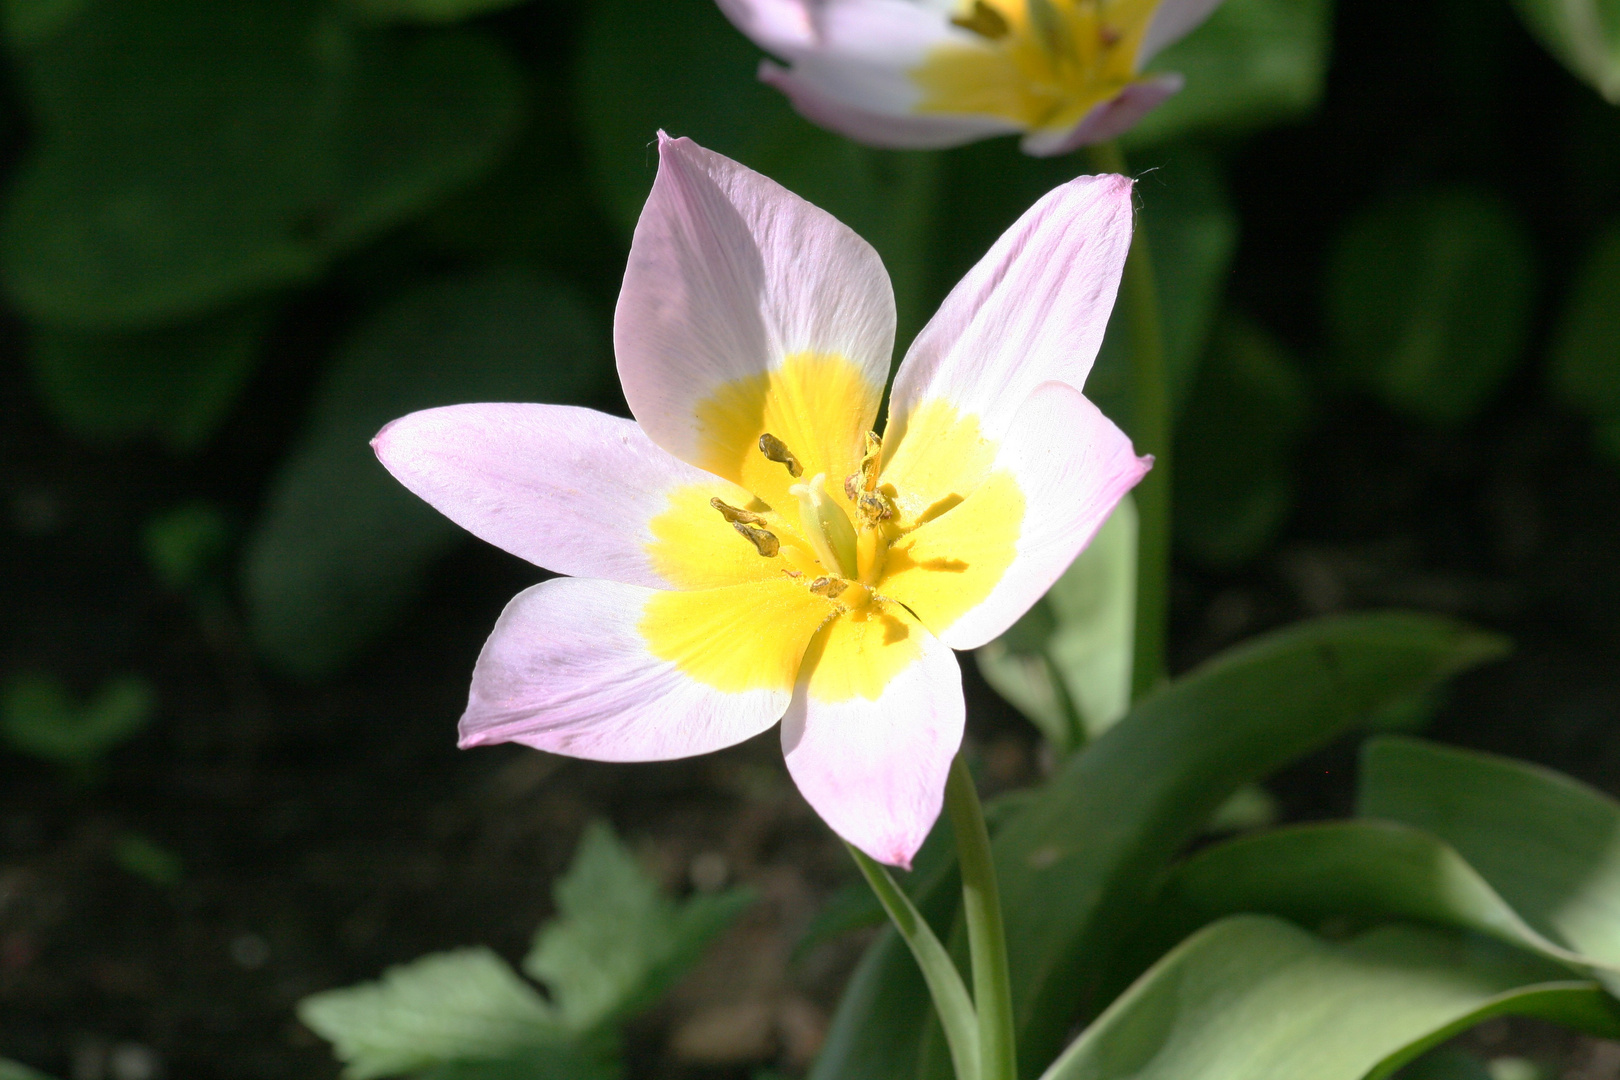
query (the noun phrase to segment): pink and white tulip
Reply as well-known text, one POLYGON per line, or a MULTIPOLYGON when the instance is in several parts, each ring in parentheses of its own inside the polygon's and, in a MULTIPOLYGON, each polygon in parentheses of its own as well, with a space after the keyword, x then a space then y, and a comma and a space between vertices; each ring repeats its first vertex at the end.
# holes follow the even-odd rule
POLYGON ((717 0, 730 20, 760 46, 789 64, 761 63, 759 78, 785 92, 799 112, 813 122, 869 145, 902 149, 943 148, 1002 134, 1021 134, 1023 150, 1039 157, 1059 154, 1120 135, 1182 86, 1179 74, 1142 74, 1148 61, 1201 23, 1221 0, 717 0))
POLYGON ((892 288, 875 250, 841 223, 757 173, 683 139, 659 137, 660 169, 633 239, 614 327, 618 369, 634 422, 579 408, 538 404, 469 404, 419 411, 387 425, 372 443, 383 464, 407 487, 479 537, 562 576, 525 590, 506 607, 479 658, 459 732, 463 747, 513 741, 557 753, 603 761, 664 760, 720 750, 780 722, 788 769, 805 797, 840 836, 878 860, 906 866, 939 814, 948 767, 962 740, 964 706, 955 649, 973 649, 1001 633, 1046 592, 1150 464, 1080 392, 1103 334, 1131 236, 1131 182, 1120 176, 1081 177, 1049 193, 1020 219, 948 297, 898 369, 883 437, 873 433, 894 344, 892 288))

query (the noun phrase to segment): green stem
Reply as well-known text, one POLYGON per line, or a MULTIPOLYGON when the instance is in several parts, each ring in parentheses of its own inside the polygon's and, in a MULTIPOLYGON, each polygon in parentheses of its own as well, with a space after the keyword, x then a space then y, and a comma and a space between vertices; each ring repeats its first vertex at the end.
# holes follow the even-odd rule
POLYGON ((978 1022, 981 1080, 1016 1080, 1016 1044, 1006 943, 997 879, 986 824, 974 783, 960 752, 952 762, 945 799, 955 837, 962 881, 965 919, 968 930, 978 1022))
MULTIPOLYGON (((1147 238, 1139 225, 1134 234, 1120 291, 1129 331, 1134 406, 1131 432, 1137 451, 1154 455, 1154 467, 1134 491, 1139 515, 1138 578, 1133 669, 1133 699, 1154 691, 1165 677, 1171 534, 1172 421, 1157 288, 1147 238)), ((1125 159, 1117 144, 1110 142, 1091 147, 1091 163, 1100 171, 1128 174, 1125 159)))
POLYGON ((979 1068, 980 1040, 978 1021, 973 1004, 954 962, 905 892, 898 887, 885 867, 854 847, 846 844, 858 866, 916 960, 938 1013, 958 1080, 996 1080, 982 1075, 979 1068))

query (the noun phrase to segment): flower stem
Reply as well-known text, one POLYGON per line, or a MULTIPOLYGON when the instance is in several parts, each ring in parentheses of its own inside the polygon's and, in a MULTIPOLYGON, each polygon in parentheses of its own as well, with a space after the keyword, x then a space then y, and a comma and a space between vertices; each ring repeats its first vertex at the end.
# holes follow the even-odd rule
POLYGON ((851 845, 847 845, 855 861, 916 960, 938 1013, 958 1080, 985 1080, 979 1069, 980 1042, 979 1023, 973 1004, 953 960, 904 891, 899 888, 885 867, 851 845))
MULTIPOLYGON (((1132 435, 1138 452, 1152 454, 1156 464, 1134 491, 1139 515, 1139 547, 1133 671, 1133 698, 1139 698, 1155 689, 1165 677, 1170 557, 1172 420, 1157 286, 1146 236, 1138 224, 1125 267, 1121 291, 1129 332, 1133 398, 1132 435)), ((1116 143, 1110 142, 1091 147, 1091 164, 1100 171, 1128 175, 1125 159, 1116 143)))
POLYGON ((945 803, 956 839, 973 973, 974 999, 977 1010, 981 1080, 1016 1080, 1016 1043, 1006 942, 997 881, 986 823, 974 783, 960 752, 952 762, 946 789, 945 803))

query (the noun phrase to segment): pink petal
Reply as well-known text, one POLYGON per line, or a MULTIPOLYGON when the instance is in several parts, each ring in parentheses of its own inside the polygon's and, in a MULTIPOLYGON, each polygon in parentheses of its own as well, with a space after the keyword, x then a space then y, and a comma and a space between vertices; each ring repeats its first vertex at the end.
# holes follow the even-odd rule
POLYGON ((760 66, 759 79, 783 92, 799 113, 811 122, 867 145, 896 149, 931 149, 953 147, 986 138, 1015 132, 1020 129, 1006 120, 990 116, 979 116, 872 111, 843 101, 829 92, 834 80, 811 65, 801 64, 790 71, 765 60, 760 66))
POLYGON ((817 37, 812 14, 806 0, 718 0, 721 10, 736 27, 762 48, 781 55, 813 46, 817 37))
POLYGON ((1021 141, 1021 149, 1034 156, 1056 156, 1068 153, 1080 147, 1116 138, 1131 128, 1151 110, 1181 89, 1184 81, 1180 74, 1169 73, 1147 77, 1132 83, 1112 99, 1097 106, 1076 126, 1066 131, 1056 132, 1042 131, 1032 132, 1021 141))
POLYGON ((950 293, 938 312, 917 337, 897 375, 891 396, 889 438, 902 437, 908 413, 929 400, 943 398, 965 414, 976 415, 987 437, 1001 439, 1019 406, 1043 382, 1060 381, 1081 389, 1094 360, 1113 305, 1132 234, 1132 181, 1120 175, 1081 176, 1047 194, 1022 216, 950 293))
MULTIPOLYGON (((936 626, 925 609, 916 608, 917 615, 952 649, 974 649, 1001 635, 1043 596, 1089 543, 1123 496, 1151 469, 1152 459, 1136 457, 1129 439, 1082 394, 1067 384, 1052 382, 1037 388, 1019 409, 1006 440, 1000 446, 995 468, 1011 470, 1025 498, 1025 509, 1014 560, 988 597, 947 626, 936 626)), ((916 531, 920 543, 925 529, 948 526, 952 516, 973 510, 971 494, 960 506, 916 531)), ((907 596, 895 594, 895 599, 908 603, 907 596)))
MULTIPOLYGON (((469 747, 511 741, 563 755, 602 761, 652 761, 692 756, 731 746, 765 730, 781 716, 792 696, 792 674, 817 623, 797 635, 782 627, 771 643, 788 665, 782 684, 726 693, 692 678, 677 663, 654 656, 639 627, 652 597, 685 596, 599 580, 557 578, 523 591, 507 605, 477 660, 467 709, 460 722, 460 746, 469 747)), ((731 632, 761 638, 761 629, 753 624, 757 605, 746 602, 745 593, 760 586, 735 586, 737 624, 731 632)), ((785 583, 783 587, 808 595, 802 588, 785 583)))
POLYGON ((858 366, 872 387, 870 411, 873 416, 890 367, 895 318, 892 288, 877 253, 850 229, 769 179, 687 140, 659 134, 659 170, 633 239, 614 323, 618 368, 629 407, 655 443, 684 460, 698 462, 704 441, 698 406, 723 385, 767 372, 792 353, 840 354, 858 366))
POLYGON ((1137 64, 1139 69, 1165 49, 1189 33, 1208 18, 1219 5, 1222 0, 1161 0, 1138 51, 1137 64))
POLYGON ((668 509, 670 491, 699 483, 734 505, 746 505, 750 496, 737 487, 680 461, 656 447, 634 422, 583 408, 540 404, 467 404, 415 412, 386 426, 371 443, 383 465, 407 488, 467 530, 506 551, 558 573, 606 579, 661 589, 671 585, 652 565, 648 521, 668 509))
POLYGON ((949 648, 902 612, 916 657, 893 677, 875 699, 857 695, 832 702, 817 696, 817 666, 853 661, 831 649, 817 657, 817 644, 813 644, 792 703, 783 719, 782 738, 788 769, 804 798, 839 836, 880 862, 907 868, 938 817, 950 763, 961 744, 965 712, 959 665, 949 648))

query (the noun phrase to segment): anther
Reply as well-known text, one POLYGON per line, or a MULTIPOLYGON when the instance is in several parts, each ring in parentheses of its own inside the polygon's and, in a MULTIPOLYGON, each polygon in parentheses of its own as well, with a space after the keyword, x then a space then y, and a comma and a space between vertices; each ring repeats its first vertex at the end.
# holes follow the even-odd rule
POLYGON ((768 558, 777 556, 780 549, 779 539, 769 531, 737 521, 732 523, 735 530, 754 545, 761 556, 768 558))
POLYGON ((710 499, 710 505, 720 513, 729 523, 762 524, 767 519, 756 513, 731 506, 717 497, 710 499))
POLYGON ((893 516, 893 507, 884 495, 874 492, 862 492, 856 501, 857 508, 866 524, 872 525, 882 521, 890 520, 893 516))
POLYGON ((811 593, 834 599, 848 589, 848 582, 840 578, 823 576, 813 580, 808 587, 811 593))
POLYGON ((785 465, 791 476, 798 479, 803 473, 803 466, 781 440, 767 432, 759 436, 758 445, 761 453, 769 460, 785 465))
POLYGON ((1001 13, 981 0, 976 0, 970 14, 954 16, 950 20, 952 24, 991 40, 998 40, 1010 33, 1010 25, 1001 13))

